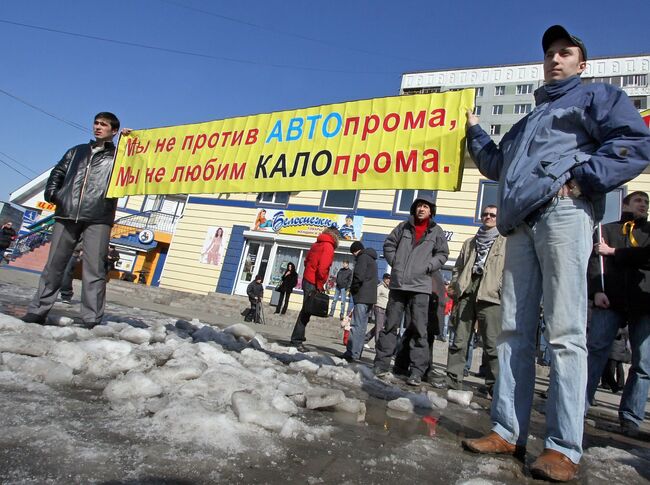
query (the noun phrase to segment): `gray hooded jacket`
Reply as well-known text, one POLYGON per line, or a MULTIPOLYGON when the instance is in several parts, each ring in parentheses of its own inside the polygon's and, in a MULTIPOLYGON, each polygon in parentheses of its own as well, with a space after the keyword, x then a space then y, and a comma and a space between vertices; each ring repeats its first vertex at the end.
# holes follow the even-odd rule
POLYGON ((448 259, 449 251, 447 242, 444 232, 434 221, 436 206, 434 202, 428 198, 422 197, 414 201, 410 209, 411 215, 408 220, 399 224, 389 235, 386 239, 383 247, 385 260, 391 265, 391 279, 389 288, 399 290, 430 294, 432 290, 432 274, 441 268, 448 259), (415 235, 414 218, 416 205, 421 202, 426 202, 431 208, 432 216, 428 227, 421 239, 415 244, 415 235))

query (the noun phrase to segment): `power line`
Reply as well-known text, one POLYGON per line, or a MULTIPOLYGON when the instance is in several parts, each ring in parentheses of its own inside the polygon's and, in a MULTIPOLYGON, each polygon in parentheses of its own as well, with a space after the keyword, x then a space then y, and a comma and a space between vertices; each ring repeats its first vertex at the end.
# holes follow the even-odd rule
POLYGON ((25 100, 2 89, 0 89, 0 93, 4 94, 9 97, 18 101, 42 113, 66 124, 74 128, 82 131, 88 133, 92 132, 89 129, 75 122, 67 120, 45 110, 25 100))
POLYGON ((380 53, 355 47, 348 45, 344 45, 291 32, 289 32, 235 18, 213 12, 190 6, 184 5, 178 2, 171 0, 159 0, 162 2, 184 9, 197 12, 218 18, 235 23, 262 30, 290 37, 308 41, 340 49, 366 54, 382 57, 408 61, 414 61, 419 62, 419 60, 411 58, 384 53, 380 53))
POLYGON ((23 173, 8 163, 6 162, 0 157, 0 162, 12 170, 16 172, 27 179, 28 180, 32 180, 33 177, 31 177, 23 173))
POLYGON ((221 56, 217 56, 195 52, 168 48, 134 42, 118 40, 74 32, 66 31, 28 24, 11 21, 4 19, 0 19, 0 23, 3 23, 20 27, 88 39, 126 46, 170 53, 174 54, 229 62, 257 66, 262 66, 285 69, 343 74, 364 74, 387 75, 395 75, 395 72, 381 71, 353 71, 300 66, 285 64, 281 64, 262 62, 221 56))
POLYGON ((24 168, 32 172, 37 175, 40 173, 36 171, 22 163, 17 160, 16 159, 1 151, 0 150, 0 155, 1 155, 9 159, 24 168))

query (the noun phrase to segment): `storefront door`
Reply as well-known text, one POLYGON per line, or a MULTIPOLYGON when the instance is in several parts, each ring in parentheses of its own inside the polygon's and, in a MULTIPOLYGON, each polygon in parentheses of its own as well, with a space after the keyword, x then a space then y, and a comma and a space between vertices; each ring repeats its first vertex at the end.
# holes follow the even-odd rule
POLYGON ((273 244, 253 241, 248 241, 245 248, 245 256, 239 273, 235 290, 235 294, 240 295, 246 295, 246 291, 247 287, 253 280, 257 274, 263 274, 263 283, 266 283, 267 279, 266 274, 269 258, 273 244))

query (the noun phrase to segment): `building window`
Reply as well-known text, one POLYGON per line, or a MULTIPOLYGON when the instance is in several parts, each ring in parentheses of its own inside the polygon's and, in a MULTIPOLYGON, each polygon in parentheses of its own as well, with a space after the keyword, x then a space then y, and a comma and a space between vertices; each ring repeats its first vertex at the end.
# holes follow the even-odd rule
POLYGON ((475 97, 482 97, 484 93, 484 87, 476 87, 475 90, 475 97))
POLYGON ((515 104, 514 109, 514 114, 527 114, 531 112, 531 104, 515 104))
POLYGON ((494 124, 490 126, 490 135, 500 135, 501 129, 501 125, 499 124, 494 124))
POLYGON ((516 94, 518 95, 531 94, 533 90, 533 84, 520 84, 522 85, 517 85, 516 94))
POLYGON ((258 205, 281 205, 286 207, 288 205, 290 193, 288 192, 268 192, 266 193, 259 193, 256 200, 258 205))
POLYGON ((505 95, 505 86, 495 86, 495 96, 500 96, 505 95))
POLYGON ((499 115, 503 114, 503 105, 493 105, 492 114, 495 115, 499 115))
POLYGON ((622 87, 644 87, 648 85, 647 74, 639 74, 635 75, 631 75, 623 76, 622 83, 622 87))
POLYGON ((399 214, 409 214, 411 205, 412 205, 413 201, 420 197, 426 197, 434 201, 436 200, 436 192, 431 190, 416 190, 409 189, 405 190, 397 190, 395 197, 394 213, 399 214))
POLYGON ((126 208, 128 203, 129 197, 130 196, 123 196, 125 197, 121 197, 118 199, 117 206, 119 208, 126 208))
POLYGON ((494 205, 498 206, 497 194, 498 188, 498 183, 496 182, 481 179, 478 192, 477 207, 475 217, 475 222, 481 222, 481 215, 484 208, 488 205, 494 205))
POLYGON ((178 216, 182 215, 185 206, 186 196, 146 195, 141 209, 142 213, 148 211, 159 212, 179 217, 178 216))
POLYGON ((644 96, 639 96, 641 97, 630 97, 630 99, 637 110, 644 110, 648 108, 647 100, 648 98, 644 96))
POLYGON ((483 108, 479 105, 477 105, 474 110, 474 114, 478 116, 481 115, 481 108, 483 108))
POLYGON ((352 190, 331 190, 329 191, 324 191, 321 205, 321 209, 332 209, 340 211, 355 211, 358 199, 358 191, 352 190))

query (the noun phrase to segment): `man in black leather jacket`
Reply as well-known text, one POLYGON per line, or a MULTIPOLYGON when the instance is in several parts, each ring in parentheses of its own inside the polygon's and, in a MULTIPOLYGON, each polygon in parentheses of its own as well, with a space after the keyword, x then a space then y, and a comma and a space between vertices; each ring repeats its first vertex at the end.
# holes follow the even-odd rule
POLYGON ((22 321, 43 324, 57 298, 65 268, 78 241, 83 238, 81 316, 84 326, 91 328, 101 322, 104 313, 108 246, 117 203, 116 199, 105 198, 112 171, 115 147, 112 141, 119 129, 120 123, 114 113, 102 112, 95 116, 93 130, 95 141, 75 146, 68 150, 51 172, 45 188, 45 200, 56 204, 55 220, 48 261, 41 275, 38 289, 22 321))

